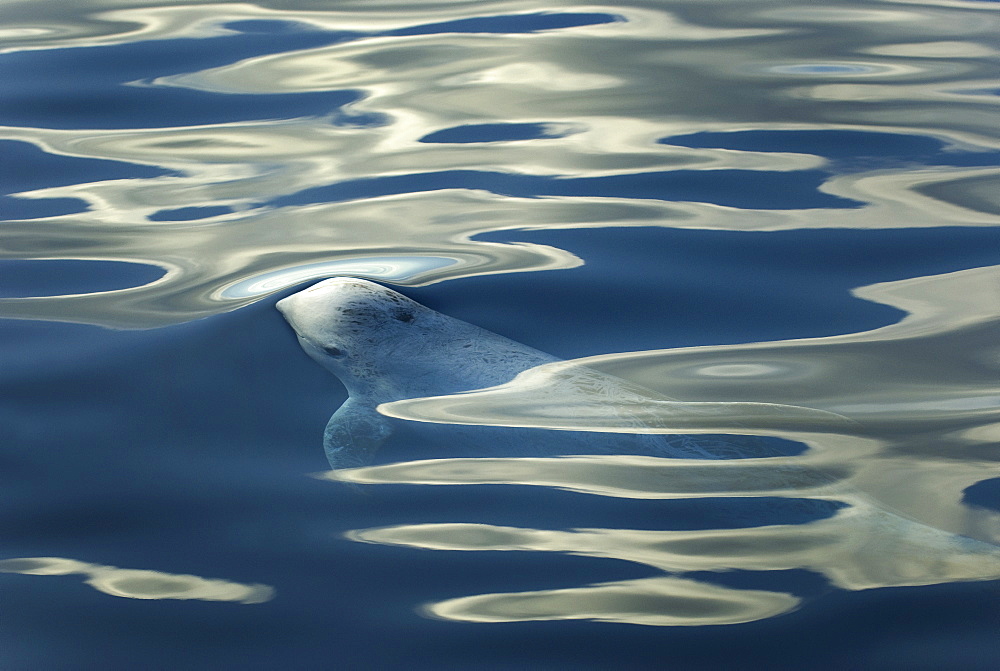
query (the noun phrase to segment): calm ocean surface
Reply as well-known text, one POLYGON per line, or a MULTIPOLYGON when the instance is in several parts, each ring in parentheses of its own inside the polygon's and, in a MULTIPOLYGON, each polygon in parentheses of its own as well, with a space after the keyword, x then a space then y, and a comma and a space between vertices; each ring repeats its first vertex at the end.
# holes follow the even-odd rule
POLYGON ((785 1, 635 0, 608 5, 526 0, 177 2, 134 0, 9 1, 0 11, 0 669, 1000 669, 1000 13, 986 0, 785 1), (434 309, 565 359, 490 391, 392 405, 400 427, 419 419, 424 438, 400 430, 368 467, 330 472, 323 453, 323 426, 348 395, 338 380, 307 357, 273 304, 319 279, 341 274, 379 281, 434 309), (723 448, 729 458, 702 460, 616 451, 584 457, 565 447, 566 429, 595 432, 614 444, 636 430, 723 448), (479 454, 454 437, 454 423, 488 424, 564 446, 543 455, 479 454), (628 398, 602 396, 566 382, 581 366, 630 381, 628 398))

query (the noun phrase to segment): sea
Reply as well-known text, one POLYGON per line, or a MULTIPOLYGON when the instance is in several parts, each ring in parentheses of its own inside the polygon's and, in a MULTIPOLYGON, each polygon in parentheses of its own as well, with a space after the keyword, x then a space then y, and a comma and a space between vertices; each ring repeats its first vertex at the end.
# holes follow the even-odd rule
MULTIPOLYGON (((0 663, 4 671, 328 669, 983 670, 1000 668, 1000 9, 992 0, 626 0, 612 4, 527 0, 60 0, 5 0, 0 7, 0 663), (331 276, 373 280, 439 312, 560 358, 497 386, 379 406, 402 429, 364 466, 331 470, 323 449, 324 426, 349 395, 338 379, 306 355, 274 303, 331 276), (531 455, 464 445, 460 428, 535 436, 531 455), (606 442, 608 450, 576 450, 567 434, 606 442), (637 454, 633 433, 668 447, 637 454)), ((421 334, 411 349, 376 352, 389 375, 409 376, 421 334)), ((459 351, 422 364, 429 379, 470 366, 459 351)))

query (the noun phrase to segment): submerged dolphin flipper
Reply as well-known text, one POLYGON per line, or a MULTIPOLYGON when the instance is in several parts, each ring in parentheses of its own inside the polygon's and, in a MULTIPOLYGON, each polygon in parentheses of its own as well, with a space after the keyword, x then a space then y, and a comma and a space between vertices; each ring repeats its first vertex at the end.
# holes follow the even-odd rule
POLYGON ((372 456, 392 433, 390 420, 376 411, 374 407, 364 405, 353 399, 348 399, 331 417, 324 432, 324 450, 332 469, 357 467, 369 464, 372 456))

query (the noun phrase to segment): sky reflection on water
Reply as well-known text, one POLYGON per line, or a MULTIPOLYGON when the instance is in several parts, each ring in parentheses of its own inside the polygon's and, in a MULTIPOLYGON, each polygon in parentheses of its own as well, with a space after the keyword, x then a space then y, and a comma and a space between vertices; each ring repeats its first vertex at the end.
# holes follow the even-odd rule
MULTIPOLYGON (((355 484, 379 501, 430 485, 503 486, 502 501, 539 488, 600 501, 743 502, 755 523, 731 528, 648 529, 619 525, 546 529, 532 519, 453 518, 426 501, 404 519, 401 504, 345 517, 349 540, 332 556, 344 565, 376 546, 525 554, 525 565, 559 555, 606 559, 588 580, 551 582, 551 575, 410 589, 397 600, 445 623, 583 619, 673 627, 774 621, 793 629, 820 593, 995 579, 1000 536, 1000 514, 988 495, 998 475, 1000 269, 994 233, 1000 224, 996 66, 1000 20, 992 3, 961 0, 802 3, 633 0, 612 6, 508 0, 386 3, 304 0, 170 4, 140 0, 5 3, 0 36, 0 317, 168 332, 183 340, 237 311, 261 309, 295 285, 330 275, 353 275, 410 288, 448 312, 448 300, 488 319, 483 326, 545 335, 578 358, 528 371, 503 387, 451 397, 412 399, 383 407, 392 416, 432 424, 463 423, 605 432, 677 432, 680 410, 702 401, 716 410, 683 427, 694 435, 737 431, 800 442, 802 454, 706 464, 635 456, 433 460, 428 446, 416 446, 408 461, 325 475, 355 484), (632 383, 634 404, 613 406, 566 381, 587 369, 632 383), (795 571, 817 575, 824 589, 792 590, 795 571), (627 307, 645 319, 638 335, 616 325, 627 307), (592 310, 580 335, 561 315, 592 310), (512 291, 521 276, 533 285, 528 299, 512 291), (619 292, 621 301, 599 301, 594 287, 619 292), (610 565, 638 565, 645 573, 615 573, 610 565), (808 519, 786 517, 800 503, 808 519), (553 323, 526 327, 530 314, 553 323)), ((114 567, 94 547, 57 548, 9 551, 0 572, 77 573, 99 591, 145 599, 266 601, 270 586, 114 567)), ((0 382, 21 390, 28 370, 68 394, 57 368, 77 350, 25 336, 0 382)), ((263 408, 283 403, 325 408, 326 401, 246 385, 240 403, 263 408)), ((50 445, 12 411, 12 443, 29 456, 50 445)), ((295 354, 293 338, 278 346, 240 363, 243 376, 295 354)), ((166 444, 212 444, 193 424, 185 435, 163 418, 166 444)), ((104 446, 99 421, 70 415, 86 445, 104 446)), ((154 398, 173 412, 193 402, 179 394, 154 398)), ((321 389, 302 370, 289 363, 300 388, 321 389)), ((303 530, 301 515, 282 534, 282 543, 303 530)), ((192 376, 186 390, 217 387, 192 376)), ((126 354, 100 360, 114 372, 126 354)), ((449 552, 436 552, 435 566, 450 566, 449 552)))
MULTIPOLYGON (((394 254, 418 237, 427 252, 452 256, 455 230, 439 227, 434 211, 461 212, 469 253, 492 260, 454 263, 446 272, 371 277, 412 285, 489 273, 551 268, 550 253, 523 255, 524 247, 488 245, 467 239, 484 231, 554 225, 550 212, 563 210, 561 226, 650 224, 743 230, 815 227, 887 227, 941 225, 997 225, 995 162, 997 146, 992 102, 973 95, 956 102, 946 91, 977 88, 989 75, 991 17, 967 9, 858 8, 852 5, 776 9, 751 5, 724 12, 712 4, 639 4, 602 13, 524 13, 527 3, 488 3, 457 22, 442 21, 441 8, 420 3, 387 15, 376 9, 290 12, 243 5, 124 8, 102 14, 129 27, 119 35, 66 43, 54 35, 9 43, 0 64, 11 69, 10 81, 53 87, 51 77, 37 77, 46 59, 71 59, 75 81, 93 90, 94 106, 69 98, 18 124, 3 128, 10 147, 28 160, 26 142, 63 161, 93 159, 133 166, 131 179, 104 179, 18 192, 11 216, 24 216, 28 204, 39 208, 30 230, 59 236, 78 258, 110 257, 173 268, 178 261, 166 250, 184 245, 185 271, 135 294, 146 305, 167 301, 170 309, 137 315, 132 304, 113 296, 2 304, 10 316, 77 319, 114 325, 151 326, 233 309, 244 303, 225 291, 203 291, 288 267, 352 257, 359 241, 313 233, 319 204, 339 219, 345 215, 334 201, 377 205, 382 194, 417 199, 405 220, 391 223, 379 212, 394 254), (803 37, 833 31, 843 41, 847 24, 853 31, 839 49, 879 53, 865 81, 856 92, 805 83, 832 73, 806 64, 803 37), (878 129, 878 161, 860 162, 856 153, 834 159, 815 145, 834 132, 869 134, 878 129), (482 146, 425 141, 452 128, 503 122, 511 133, 482 146), (184 207, 203 210, 204 234, 148 225, 184 207), (756 80, 728 65, 772 60, 784 50, 796 59, 768 67, 774 77, 756 80), (896 97, 914 86, 948 99, 907 105, 871 94, 877 86, 896 97), (98 131, 79 114, 89 108, 115 110, 115 121, 135 124, 98 131), (299 242, 295 252, 248 230, 277 223, 299 242), (518 124, 575 128, 570 134, 518 141, 518 124), (470 211, 466 199, 475 189, 495 193, 496 215, 470 211), (189 118, 201 104, 182 100, 188 93, 219 96, 205 110, 231 118, 189 118), (707 132, 722 144, 678 143, 670 138, 707 132), (109 101, 126 93, 141 105, 132 115, 109 101), (250 270, 239 249, 251 238, 259 261, 250 270), (59 216, 57 208, 73 201, 87 209, 59 216), (769 133, 745 149, 732 146, 755 133, 769 133), (165 113, 166 128, 149 128, 153 113, 165 113), (783 153, 773 151, 781 133, 792 133, 783 153), (924 143, 946 148, 930 163, 924 143), (149 56, 111 54, 116 49, 149 51, 149 56), (606 215, 579 219, 587 208, 600 208, 606 215), (85 229, 86 251, 71 238, 85 229), (126 246, 114 235, 135 228, 126 246), (932 45, 928 52, 913 47, 922 37, 932 45), (948 118, 947 126, 928 126, 936 118, 948 118), (424 190, 436 204, 429 213, 424 190)), ((16 225, 3 232, 4 247, 19 255, 16 225)), ((77 29, 103 31, 113 24, 80 20, 77 29)), ((854 146, 859 141, 841 133, 839 146, 854 146)), ((36 30, 44 15, 23 22, 36 30)))
POLYGON ((264 585, 245 585, 222 580, 201 578, 197 576, 172 574, 148 570, 122 569, 116 567, 96 565, 69 559, 47 557, 0 559, 0 572, 33 575, 62 575, 81 574, 87 576, 85 582, 99 591, 116 596, 137 599, 194 599, 212 601, 229 601, 248 604, 265 602, 273 598, 273 589, 264 585))

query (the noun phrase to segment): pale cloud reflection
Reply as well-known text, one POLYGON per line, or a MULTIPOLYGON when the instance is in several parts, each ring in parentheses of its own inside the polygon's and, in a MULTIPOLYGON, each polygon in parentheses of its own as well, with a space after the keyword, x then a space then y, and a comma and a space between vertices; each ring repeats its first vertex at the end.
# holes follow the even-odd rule
MULTIPOLYGON (((350 202, 266 210, 249 217, 221 216, 208 221, 109 224, 87 214, 30 222, 7 222, 0 237, 5 243, 1 256, 39 259, 52 245, 59 245, 65 257, 138 262, 166 267, 168 273, 155 283, 132 289, 82 295, 0 300, 0 308, 7 317, 66 320, 130 328, 156 326, 197 318, 249 304, 264 295, 329 271, 409 284, 427 283, 450 277, 506 272, 513 268, 536 270, 575 267, 582 262, 571 253, 545 245, 472 242, 470 237, 510 222, 517 212, 498 209, 496 198, 475 192, 393 195, 350 202), (461 215, 454 213, 454 197, 465 204, 461 215), (65 225, 90 220, 91 227, 65 225), (208 254, 212 249, 225 249, 225 254, 208 254)), ((549 216, 560 217, 556 207, 549 216)))
POLYGON ((804 524, 684 531, 616 529, 577 529, 565 531, 526 529, 478 524, 421 524, 363 530, 350 533, 350 538, 361 541, 441 550, 490 551, 538 551, 618 559, 648 565, 669 573, 736 570, 769 571, 805 568, 822 574, 835 586, 849 591, 897 586, 914 586, 968 580, 1000 579, 1000 555, 994 547, 959 537, 862 505, 841 510, 833 517, 804 524))
MULTIPOLYGON (((484 623, 541 620, 590 620, 658 626, 696 626, 738 624, 772 617, 796 609, 801 600, 790 594, 760 590, 733 589, 705 582, 671 576, 658 577, 602 583, 571 588, 524 592, 484 594, 450 599, 422 606, 425 614, 438 618, 484 623)), ((625 558, 629 550, 627 536, 608 539, 609 544, 625 543, 616 552, 588 547, 589 536, 612 530, 549 531, 474 524, 425 524, 364 530, 350 533, 348 537, 356 541, 440 550, 481 551, 543 551, 585 556, 625 558)), ((630 556, 629 561, 647 562, 630 556)))
MULTIPOLYGON (((658 531, 619 529, 577 529, 565 531, 501 527, 483 524, 419 524, 354 531, 348 536, 357 541, 451 551, 531 551, 616 559, 648 565, 670 574, 730 570, 761 571, 807 569, 823 575, 833 585, 844 590, 857 590, 1000 578, 1000 555, 993 546, 954 536, 861 504, 838 512, 834 517, 805 524, 687 531, 658 531)), ((800 599, 788 594, 722 587, 706 581, 664 576, 658 578, 613 582, 568 589, 470 596, 428 605, 424 610, 439 617, 484 622, 548 619, 583 619, 667 626, 740 623, 770 617, 796 608, 800 599)))
POLYGON ((624 455, 586 455, 543 458, 461 458, 423 460, 330 471, 317 476, 323 479, 361 484, 478 485, 489 484, 512 484, 541 486, 609 497, 644 499, 682 499, 712 497, 794 497, 831 495, 844 490, 843 484, 855 470, 850 463, 825 464, 819 459, 808 457, 719 460, 693 460, 624 455))
MULTIPOLYGON (((567 251, 532 243, 498 243, 473 239, 482 233, 525 228, 565 228, 661 225, 682 228, 733 230, 779 230, 800 228, 940 226, 944 220, 957 225, 1000 225, 1000 217, 944 202, 944 196, 960 202, 989 197, 985 183, 956 180, 960 175, 978 179, 985 171, 938 171, 938 178, 891 173, 878 176, 843 176, 831 180, 831 190, 874 203, 862 209, 814 211, 747 210, 701 203, 668 203, 619 198, 577 197, 518 198, 460 189, 393 195, 354 201, 250 210, 253 182, 234 171, 221 181, 206 184, 191 176, 109 182, 47 189, 44 196, 81 198, 92 206, 88 212, 36 220, 6 222, 0 234, 3 258, 71 258, 148 263, 169 271, 159 282, 124 292, 0 301, 7 317, 77 321, 111 326, 144 328, 180 322, 235 309, 264 296, 242 297, 230 287, 258 283, 262 277, 293 276, 300 267, 327 263, 332 270, 410 286, 488 273, 517 272, 577 267, 582 261, 567 251), (192 222, 150 222, 145 218, 170 207, 220 205, 236 211, 192 222), (406 262, 413 272, 368 273, 362 265, 409 257, 437 259, 432 263, 406 262), (917 193, 937 183, 937 199, 917 193), (136 190, 134 182, 142 182, 149 187, 136 190)), ((209 161, 198 171, 229 173, 229 166, 215 167, 209 161)), ((268 285, 275 291, 293 283, 268 285)), ((303 167, 290 173, 303 175, 309 172, 303 167)))
POLYGON ((153 1, 77 1, 52 9, 44 3, 11 3, 6 50, 52 49, 186 38, 211 39, 239 34, 241 22, 272 21, 309 31, 350 32, 343 42, 235 58, 231 64, 135 81, 143 87, 177 87, 219 94, 287 94, 349 90, 361 97, 345 110, 370 122, 353 124, 327 116, 180 127, 63 130, 6 126, 0 137, 33 144, 53 156, 112 160, 162 168, 172 173, 154 178, 87 182, 33 190, 19 198, 76 198, 86 210, 78 214, 5 223, 0 238, 4 259, 72 258, 149 263, 169 270, 163 280, 134 290, 79 297, 31 298, 0 303, 6 316, 143 328, 179 322, 238 308, 286 285, 274 278, 304 277, 317 268, 411 285, 496 273, 570 268, 581 263, 572 254, 538 244, 479 242, 477 235, 501 230, 651 225, 700 229, 772 231, 805 228, 893 228, 1000 225, 995 175, 988 169, 937 166, 830 171, 820 191, 857 202, 858 207, 765 210, 680 200, 669 202, 605 196, 516 198, 457 188, 372 197, 346 192, 356 202, 303 204, 300 194, 361 179, 387 179, 438 171, 484 171, 549 179, 601 177, 687 170, 806 171, 831 169, 826 157, 803 153, 674 146, 659 141, 683 134, 787 130, 875 131, 936 139, 952 150, 984 151, 998 148, 993 99, 974 92, 991 87, 996 17, 980 8, 930 10, 840 2, 812 5, 742 2, 739 6, 638 0, 612 6, 539 5, 527 0, 469 3, 409 2, 405 6, 365 2, 218 3, 165 6, 153 1), (433 26, 462 19, 563 11, 606 14, 613 22, 526 33, 461 33, 433 26), (558 125, 574 132, 533 140, 456 144, 420 142, 441 129, 495 122, 558 125), (841 51, 821 54, 793 36, 870 23, 879 29, 841 32, 841 51), (155 221, 174 209, 213 208, 214 215, 188 222, 155 221), (387 34, 424 26, 424 34, 387 34), (366 272, 373 262, 386 272, 366 272))
POLYGON ((0 572, 33 575, 86 575, 84 582, 99 591, 110 595, 136 599, 164 599, 226 601, 248 604, 262 603, 274 598, 274 588, 260 584, 244 584, 183 574, 173 574, 152 570, 126 569, 54 557, 0 559, 0 572))
POLYGON ((356 541, 451 551, 526 551, 618 559, 653 567, 669 575, 564 589, 476 595, 430 604, 423 609, 431 616, 481 622, 545 619, 582 619, 666 626, 739 623, 770 617, 795 608, 800 599, 788 594, 729 588, 682 576, 693 572, 810 570, 841 590, 857 590, 1000 579, 1000 554, 994 544, 974 540, 971 536, 1000 539, 997 515, 958 504, 965 487, 981 479, 992 465, 981 462, 879 459, 880 441, 849 435, 809 436, 787 432, 782 435, 806 441, 811 449, 800 456, 711 462, 626 455, 543 458, 436 459, 330 471, 321 478, 358 484, 464 485, 531 485, 601 496, 653 500, 748 497, 774 497, 794 501, 825 501, 846 504, 831 517, 798 524, 773 524, 754 527, 669 531, 620 528, 553 530, 508 527, 474 523, 414 524, 354 531, 347 536, 356 541), (913 519, 881 508, 887 498, 894 511, 902 507, 913 519))
POLYGON ((515 593, 496 593, 457 598, 426 605, 423 612, 442 619, 475 622, 503 622, 549 620, 588 620, 656 626, 693 626, 738 624, 773 617, 793 610, 801 603, 798 598, 789 594, 759 590, 739 590, 686 579, 666 576, 591 585, 583 587, 515 593))

